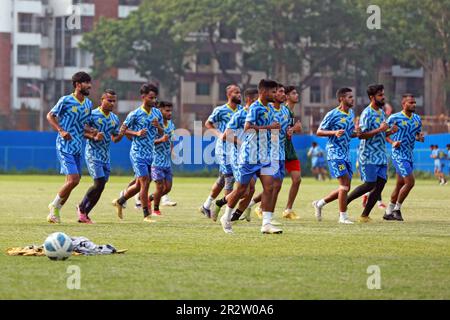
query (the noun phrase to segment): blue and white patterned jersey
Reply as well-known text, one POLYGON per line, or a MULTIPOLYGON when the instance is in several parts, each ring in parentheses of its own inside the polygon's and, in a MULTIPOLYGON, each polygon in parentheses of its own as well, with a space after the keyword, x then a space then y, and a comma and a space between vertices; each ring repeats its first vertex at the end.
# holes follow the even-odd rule
POLYGON ((162 114, 160 110, 153 107, 148 113, 142 106, 129 113, 124 123, 127 127, 129 129, 133 131, 139 131, 147 128, 147 135, 143 137, 132 136, 132 143, 130 151, 130 156, 134 159, 139 158, 141 159, 152 160, 154 147, 154 141, 158 131, 152 124, 152 122, 156 117, 161 127, 164 127, 162 114))
POLYGON ((287 130, 291 123, 291 113, 288 107, 282 104, 279 109, 272 105, 273 110, 274 120, 275 121, 280 123, 280 129, 278 133, 278 139, 272 137, 272 158, 275 160, 280 160, 284 161, 286 157, 285 152, 286 143, 287 135, 287 130))
POLYGON ((436 166, 440 166, 441 164, 440 154, 440 150, 438 149, 433 149, 431 152, 432 157, 433 155, 434 161, 434 165, 436 166))
MULTIPOLYGON (((242 105, 237 105, 236 109, 233 110, 228 104, 224 104, 226 105, 219 106, 214 109, 212 114, 208 117, 208 121, 214 124, 214 126, 219 132, 224 133, 226 129, 228 123, 233 115, 237 112, 242 109, 242 105)), ((233 148, 232 144, 228 144, 224 141, 217 139, 215 149, 215 153, 219 163, 226 164, 230 164, 231 159, 226 156, 232 153, 233 148)))
POLYGON ((413 151, 416 139, 416 135, 421 132, 422 124, 420 116, 414 113, 412 115, 410 119, 404 112, 400 112, 392 115, 388 118, 387 122, 390 127, 394 125, 398 125, 398 131, 389 137, 394 141, 401 141, 400 147, 396 148, 392 148, 392 158, 398 160, 402 160, 413 161, 413 151))
MULTIPOLYGON (((241 145, 245 138, 245 132, 244 130, 245 122, 248 112, 248 108, 243 108, 238 111, 234 113, 227 125, 227 129, 231 129, 233 131, 234 137, 238 137, 237 138, 241 144, 234 144, 234 150, 231 155, 231 159, 232 163, 238 163, 238 157, 241 145)), ((229 141, 228 139, 228 143, 230 143, 229 141)))
POLYGON ((50 111, 53 115, 57 117, 60 125, 62 129, 70 134, 72 138, 71 140, 65 140, 58 134, 56 141, 56 146, 57 150, 74 155, 79 155, 82 153, 82 149, 84 137, 84 131, 85 125, 89 123, 93 104, 87 97, 81 102, 72 94, 60 98, 56 105, 50 111))
MULTIPOLYGON (((163 126, 164 130, 164 134, 168 136, 170 140, 155 145, 153 156, 152 166, 157 167, 162 167, 166 168, 171 167, 171 150, 172 142, 175 132, 175 127, 174 123, 170 120, 168 120, 167 125, 163 126)), ((158 139, 162 137, 161 135, 158 135, 157 138, 158 139)))
POLYGON ((355 128, 354 121, 354 112, 350 109, 348 113, 343 112, 338 107, 328 112, 320 124, 319 129, 329 131, 345 130, 345 133, 340 137, 332 136, 328 137, 328 141, 326 146, 327 154, 327 160, 343 160, 349 162, 350 160, 349 155, 349 151, 350 141, 354 132, 355 128))
POLYGON ((323 161, 324 153, 322 149, 318 146, 314 147, 311 147, 308 152, 308 153, 311 157, 311 159, 312 163, 316 163, 319 161, 323 161))
MULTIPOLYGON (((267 164, 271 162, 270 145, 271 134, 269 130, 259 130, 258 132, 254 130, 248 130, 245 135, 245 139, 241 147, 239 155, 239 164, 267 164)), ((273 110, 270 104, 267 106, 263 105, 259 99, 250 106, 245 122, 248 122, 253 125, 260 126, 268 126, 274 122, 273 115, 273 110)))
MULTIPOLYGON (((381 165, 387 165, 386 144, 386 132, 381 132, 369 139, 361 139, 359 146, 359 161, 360 165, 368 164, 381 165)), ((382 109, 376 110, 370 105, 365 108, 360 117, 360 127, 362 132, 368 132, 376 129, 380 127, 381 123, 385 121, 386 117, 385 113, 382 109)))
POLYGON ((117 136, 119 133, 120 125, 120 121, 117 115, 111 112, 107 116, 100 107, 92 111, 91 119, 89 125, 94 128, 103 133, 104 137, 101 141, 95 141, 87 138, 87 142, 85 152, 86 159, 100 161, 104 163, 110 163, 110 145, 112 140, 111 136, 117 136))

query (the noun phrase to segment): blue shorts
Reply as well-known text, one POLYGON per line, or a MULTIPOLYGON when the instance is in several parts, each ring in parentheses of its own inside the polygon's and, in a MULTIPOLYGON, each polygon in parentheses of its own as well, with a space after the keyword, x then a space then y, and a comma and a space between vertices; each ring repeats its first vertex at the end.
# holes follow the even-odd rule
POLYGON ((268 164, 241 164, 239 165, 239 169, 235 178, 238 183, 245 185, 249 184, 252 179, 256 179, 260 174, 265 175, 270 175, 274 176, 275 172, 271 166, 269 162, 268 164))
POLYGON ((219 166, 219 172, 224 175, 227 176, 233 175, 233 169, 231 164, 226 164, 220 163, 219 166))
POLYGON ((328 160, 329 170, 330 168, 330 173, 333 178, 339 178, 345 176, 343 175, 348 175, 351 180, 352 178, 353 172, 351 163, 347 161, 343 160, 328 160))
POLYGON ((66 153, 62 151, 57 150, 57 153, 58 159, 60 163, 61 168, 60 169, 60 174, 69 175, 74 175, 76 174, 81 176, 82 171, 81 170, 81 155, 74 155, 66 153))
POLYGON ((395 168, 397 174, 403 178, 409 176, 413 173, 413 164, 411 161, 399 159, 392 159, 392 162, 395 168))
POLYGON ((90 176, 94 179, 105 178, 107 182, 109 180, 110 172, 110 165, 109 163, 105 163, 97 160, 86 159, 86 163, 90 176))
POLYGON ((386 164, 382 165, 368 164, 360 164, 359 169, 361 176, 361 180, 364 182, 376 182, 378 178, 378 177, 387 180, 387 166, 386 164))
POLYGON ((135 158, 132 156, 130 156, 131 163, 134 171, 135 175, 136 178, 148 176, 149 177, 151 177, 151 169, 152 159, 149 159, 135 158))
POLYGON ((285 161, 283 160, 279 160, 278 163, 278 169, 275 174, 274 177, 274 179, 279 180, 283 180, 285 176, 285 161))
POLYGON ((443 171, 444 165, 441 163, 435 163, 434 168, 434 170, 439 171, 443 171))
POLYGON ((325 161, 323 160, 318 160, 313 162, 312 163, 312 168, 325 168, 326 166, 325 161))
POLYGON ((171 181, 173 180, 172 168, 170 167, 152 167, 151 170, 151 176, 153 181, 163 181, 163 180, 172 182, 171 181))

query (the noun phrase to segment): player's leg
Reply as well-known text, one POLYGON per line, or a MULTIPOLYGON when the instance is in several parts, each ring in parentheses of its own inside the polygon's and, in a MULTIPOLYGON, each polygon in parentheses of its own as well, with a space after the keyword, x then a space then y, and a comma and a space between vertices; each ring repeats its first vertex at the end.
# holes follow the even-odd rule
POLYGON ((274 184, 273 173, 272 174, 264 172, 264 167, 261 171, 260 179, 263 187, 263 192, 261 202, 261 206, 263 213, 261 232, 265 234, 281 234, 282 230, 276 227, 271 224, 272 220, 273 213, 275 205, 273 197, 274 184))
POLYGON ((219 173, 219 175, 216 181, 213 185, 210 194, 203 204, 199 209, 200 213, 204 214, 207 218, 211 218, 211 206, 213 202, 219 195, 223 189, 225 185, 225 178, 223 174, 219 173))
POLYGON ((372 191, 376 187, 377 177, 377 166, 369 164, 360 164, 359 168, 361 176, 363 183, 357 187, 349 194, 347 199, 349 204, 354 200, 372 191))
POLYGON ((50 203, 48 207, 50 212, 46 220, 50 223, 60 223, 60 211, 62 207, 68 199, 73 189, 79 184, 81 177, 81 156, 67 154, 59 151, 57 152, 61 167, 61 174, 65 174, 65 182, 61 189, 58 192, 54 200, 50 203))
POLYGON ((291 175, 291 186, 288 195, 288 199, 284 213, 288 215, 295 220, 299 218, 293 210, 293 206, 299 190, 301 182, 301 168, 299 160, 290 161, 285 163, 289 164, 286 169, 291 175))
MULTIPOLYGON (((149 187, 151 180, 151 168, 152 167, 148 166, 148 175, 138 177, 138 181, 141 187, 140 190, 140 198, 143 199, 148 199, 148 193, 149 187)), ((143 201, 142 204, 142 209, 145 223, 146 222, 154 222, 154 220, 151 220, 151 208, 149 208, 149 202, 147 201, 143 201)))
MULTIPOLYGON (((125 189, 120 192, 119 197, 119 198, 125 195, 125 193, 129 187, 134 186, 132 185, 136 184, 136 179, 133 179, 127 186, 125 189)), ((127 202, 126 202, 121 206, 124 208, 126 208, 127 202)), ((139 207, 140 207, 141 203, 140 205, 140 199, 137 199, 139 207)), ((136 205, 137 207, 137 202, 136 205)))
POLYGON ((227 171, 224 175, 224 197, 216 201, 215 200, 215 205, 213 210, 211 212, 211 220, 216 221, 219 215, 221 209, 227 202, 226 198, 233 190, 235 179, 232 173, 230 175, 229 171, 232 171, 231 166, 227 167, 227 171))
POLYGON ((153 195, 153 204, 154 212, 152 212, 156 215, 161 215, 161 213, 159 207, 161 198, 164 193, 165 187, 165 181, 163 180, 154 180, 156 186, 156 190, 153 195))
POLYGON ((238 181, 236 189, 229 194, 228 194, 226 203, 225 212, 220 220, 222 226, 225 233, 233 233, 232 229, 231 220, 233 216, 233 211, 235 207, 241 198, 245 193, 248 186, 249 181, 243 180, 238 181))
POLYGON ((232 222, 235 217, 236 214, 237 218, 241 220, 247 220, 249 223, 251 220, 251 208, 250 204, 252 200, 253 196, 255 192, 255 181, 256 180, 252 179, 249 184, 247 188, 246 192, 243 197, 240 201, 237 209, 233 215, 232 222), (242 213, 246 213, 243 216, 242 213))
POLYGON ((348 224, 352 224, 353 222, 349 220, 347 212, 347 196, 351 186, 351 178, 352 177, 347 174, 344 175, 338 178, 339 184, 338 194, 339 208, 340 213, 339 216, 339 223, 348 224))
MULTIPOLYGON (((360 220, 362 222, 370 222, 371 219, 367 217, 369 217, 371 211, 380 197, 383 190, 387 181, 387 165, 371 165, 370 168, 366 168, 367 170, 371 172, 366 178, 365 182, 372 182, 376 173, 375 188, 371 191, 367 201, 367 203, 361 215, 360 220)), ((368 167, 367 166, 361 166, 363 167, 368 167)))

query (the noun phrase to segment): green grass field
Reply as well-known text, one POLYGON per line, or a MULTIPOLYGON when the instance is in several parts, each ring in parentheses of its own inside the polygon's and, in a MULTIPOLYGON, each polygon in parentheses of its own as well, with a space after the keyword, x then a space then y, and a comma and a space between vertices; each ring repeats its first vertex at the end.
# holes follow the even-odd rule
MULTIPOLYGON (((435 181, 418 181, 403 208, 404 223, 382 221, 382 211, 375 208, 372 214, 375 222, 371 224, 337 225, 337 204, 332 204, 325 208, 323 223, 316 222, 310 204, 312 200, 320 198, 335 187, 335 182, 321 183, 305 178, 295 208, 302 220, 282 222, 284 233, 280 235, 263 235, 259 233, 260 221, 253 215, 252 223, 243 222, 234 226, 235 235, 226 235, 218 224, 204 218, 197 210, 209 191, 214 178, 176 178, 171 198, 179 202, 177 207, 164 209, 162 217, 157 217, 158 222, 150 225, 142 223, 141 213, 129 208, 125 212, 125 220, 119 223, 110 202, 126 184, 129 179, 113 176, 92 215, 95 225, 80 225, 76 223, 75 206, 91 183, 90 178, 85 176, 62 211, 63 224, 58 226, 46 224, 47 206, 62 183, 64 177, 52 176, 0 176, 0 251, 0 299, 302 299, 450 299, 450 190, 448 186, 439 187, 435 181), (75 236, 86 236, 98 244, 111 243, 117 247, 130 249, 125 255, 73 257, 63 262, 55 262, 43 257, 11 257, 4 253, 7 247, 41 244, 47 235, 57 230, 75 236), (69 290, 66 285, 69 265, 78 265, 81 269, 81 290, 69 290), (368 268, 372 265, 380 266, 381 274, 381 290, 367 289, 368 268)), ((279 221, 289 184, 287 179, 277 206, 276 216, 279 221)), ((354 221, 361 210, 359 200, 350 206, 349 212, 354 221)), ((383 195, 386 201, 394 184, 390 180, 383 195)))

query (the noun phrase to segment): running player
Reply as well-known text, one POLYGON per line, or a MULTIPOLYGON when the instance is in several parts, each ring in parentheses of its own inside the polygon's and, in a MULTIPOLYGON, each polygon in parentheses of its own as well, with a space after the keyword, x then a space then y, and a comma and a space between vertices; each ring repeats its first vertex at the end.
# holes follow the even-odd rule
POLYGON ((395 124, 390 128, 386 121, 386 117, 382 108, 385 104, 384 86, 380 84, 368 85, 367 92, 368 96, 371 102, 369 106, 365 108, 361 115, 359 125, 361 129, 359 151, 359 167, 361 179, 364 183, 353 190, 348 197, 348 204, 352 201, 368 192, 370 192, 367 202, 358 220, 363 223, 373 220, 368 216, 375 205, 381 194, 387 181, 387 166, 386 143, 386 137, 396 132, 397 128, 395 124))
POLYGON ((223 229, 225 233, 233 233, 231 222, 233 211, 239 200, 245 193, 250 182, 254 177, 255 174, 259 176, 264 190, 261 203, 263 211, 263 221, 261 231, 263 233, 282 233, 282 230, 271 225, 272 216, 275 205, 272 200, 273 188, 273 176, 278 170, 271 160, 271 130, 279 130, 281 125, 273 120, 273 110, 269 103, 274 101, 274 97, 277 89, 277 84, 275 81, 262 79, 258 85, 259 99, 250 106, 244 128, 246 135, 239 154, 239 166, 237 183, 237 187, 227 198, 227 204, 224 215, 220 219, 223 229))
POLYGON ((162 113, 164 124, 164 134, 159 136, 155 141, 155 146, 153 155, 152 172, 152 180, 155 181, 156 187, 156 191, 153 195, 154 211, 154 215, 161 215, 159 207, 162 196, 167 194, 171 191, 173 178, 171 164, 172 140, 175 130, 175 126, 171 119, 172 117, 173 103, 161 101, 159 104, 159 109, 162 113))
POLYGON ((312 172, 317 180, 321 181, 325 180, 327 173, 325 167, 324 151, 320 148, 316 142, 312 142, 312 145, 307 153, 308 157, 311 157, 311 164, 312 172))
MULTIPOLYGON (((118 199, 113 200, 113 204, 116 208, 117 215, 121 219, 123 218, 122 209, 125 202, 140 191, 140 199, 148 199, 148 191, 151 180, 151 168, 153 157, 154 142, 157 134, 163 135, 163 117, 160 111, 156 107, 156 98, 159 91, 157 87, 151 84, 143 84, 140 90, 141 97, 143 102, 142 106, 129 113, 122 126, 125 127, 126 135, 132 136, 132 143, 130 151, 130 159, 135 173, 136 183, 130 186, 124 194, 118 199)), ((148 207, 148 201, 143 201, 142 206, 144 221, 151 223, 155 221, 151 219, 151 208, 148 207)))
MULTIPOLYGON (((75 91, 71 95, 63 96, 47 115, 47 119, 50 124, 58 133, 56 144, 57 154, 61 167, 60 173, 66 176, 65 183, 59 191, 53 201, 48 205, 50 212, 46 219, 50 223, 60 223, 60 211, 62 207, 68 199, 73 189, 79 184, 81 177, 81 161, 82 145, 85 131, 94 134, 98 134, 92 129, 87 126, 91 118, 92 102, 86 97, 89 95, 91 87, 91 77, 86 72, 78 72, 72 76, 72 83, 75 91)), ((100 138, 99 134, 96 138, 100 138)))
POLYGON ((312 203, 315 210, 315 215, 318 221, 322 221, 322 208, 327 204, 337 199, 339 200, 339 208, 340 212, 338 222, 344 224, 354 224, 349 218, 347 212, 347 195, 351 187, 351 181, 353 172, 351 163, 349 157, 349 146, 351 138, 360 136, 359 129, 355 131, 353 107, 354 101, 352 90, 348 88, 342 88, 337 91, 337 97, 339 102, 339 106, 328 112, 319 127, 316 135, 329 138, 326 146, 328 163, 330 169, 330 173, 333 177, 338 179, 339 185, 338 189, 333 191, 326 197, 312 203))
POLYGON ((226 104, 215 108, 212 114, 208 118, 205 124, 206 128, 213 131, 217 138, 215 150, 215 155, 219 165, 219 177, 213 186, 210 194, 204 203, 199 209, 206 217, 211 218, 215 221, 217 220, 217 216, 211 213, 210 207, 212 203, 219 195, 223 188, 225 191, 225 195, 229 194, 233 190, 234 180, 232 168, 230 162, 230 156, 226 149, 227 145, 224 139, 224 134, 227 124, 230 120, 233 114, 237 112, 241 107, 241 92, 239 86, 232 84, 226 87, 226 93, 228 101, 226 104))
POLYGON ((387 121, 390 126, 395 125, 398 127, 398 131, 386 140, 392 145, 392 161, 396 171, 397 177, 397 182, 394 190, 391 195, 391 201, 383 217, 386 220, 391 220, 404 221, 401 212, 401 207, 404 201, 414 186, 415 180, 413 170, 413 152, 415 141, 424 142, 424 136, 421 131, 422 125, 420 116, 415 113, 416 105, 416 101, 414 95, 410 94, 404 94, 402 100, 402 112, 397 113, 390 116, 387 121))
POLYGON ((77 208, 79 218, 78 222, 89 224, 93 223, 89 216, 89 214, 99 200, 102 193, 109 178, 110 172, 110 144, 112 140, 115 144, 120 141, 125 133, 123 129, 119 132, 120 124, 120 120, 112 111, 116 105, 117 99, 116 93, 110 89, 106 89, 101 98, 101 104, 97 109, 93 110, 89 125, 98 131, 97 135, 85 133, 87 140, 85 152, 85 156, 86 164, 90 174, 94 181, 94 185, 89 188, 80 204, 77 208))
MULTIPOLYGON (((232 143, 234 147, 231 156, 231 162, 234 179, 239 176, 239 171, 238 159, 241 146, 246 134, 244 130, 245 122, 250 107, 258 98, 258 89, 247 89, 244 94, 245 100, 245 107, 233 114, 233 115, 227 125, 227 128, 224 134, 227 142, 232 143)), ((250 203, 255 191, 256 176, 250 180, 248 188, 239 203, 238 207, 233 214, 231 221, 235 221, 242 217, 242 219, 246 219, 247 221, 251 221, 251 216, 250 214, 251 208, 249 204, 250 203), (241 215, 245 212, 244 216, 241 215)), ((215 202, 214 215, 218 216, 221 207, 227 203, 227 195, 225 197, 215 202)))

